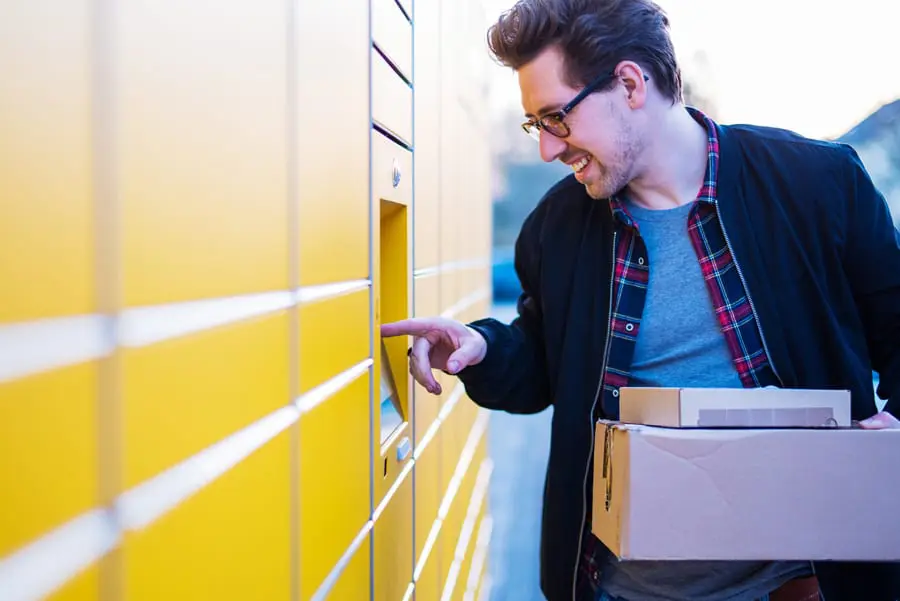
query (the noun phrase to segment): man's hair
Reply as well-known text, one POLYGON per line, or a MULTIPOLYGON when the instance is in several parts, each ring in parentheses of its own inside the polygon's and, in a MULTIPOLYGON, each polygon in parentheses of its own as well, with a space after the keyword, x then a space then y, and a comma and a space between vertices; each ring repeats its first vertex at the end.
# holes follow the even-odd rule
POLYGON ((503 13, 497 22, 489 28, 487 37, 490 50, 499 63, 516 70, 528 63, 549 46, 556 45, 562 50, 565 62, 564 80, 570 87, 581 87, 605 73, 611 73, 620 61, 629 60, 639 64, 653 79, 657 89, 674 103, 683 99, 681 74, 670 37, 668 15, 651 0, 518 0, 514 7, 503 13))

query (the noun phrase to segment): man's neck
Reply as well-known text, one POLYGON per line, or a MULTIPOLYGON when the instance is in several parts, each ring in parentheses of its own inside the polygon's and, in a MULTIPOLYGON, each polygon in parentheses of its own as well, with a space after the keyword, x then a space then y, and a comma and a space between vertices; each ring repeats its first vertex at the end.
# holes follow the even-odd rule
POLYGON ((704 182, 708 159, 708 137, 704 127, 700 124, 680 104, 664 110, 653 125, 651 141, 645 150, 640 173, 626 186, 630 201, 647 209, 665 209, 677 207, 693 201, 704 182))

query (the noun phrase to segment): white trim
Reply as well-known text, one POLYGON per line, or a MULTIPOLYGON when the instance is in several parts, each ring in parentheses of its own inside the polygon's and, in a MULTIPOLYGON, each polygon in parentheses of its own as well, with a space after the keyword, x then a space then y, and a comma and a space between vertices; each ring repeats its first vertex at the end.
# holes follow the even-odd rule
POLYGON ((298 304, 315 302, 370 288, 371 281, 366 279, 341 282, 260 293, 127 308, 116 314, 106 315, 98 313, 45 319, 0 325, 0 382, 11 380, 67 366, 96 360, 110 354, 117 343, 124 347, 141 347, 288 309, 298 304))
POLYGON ((370 520, 365 525, 320 585, 312 597, 310 601, 320 601, 327 598, 338 579, 368 536, 373 527, 374 523, 370 520))
MULTIPOLYGON (((124 492, 114 502, 114 511, 95 509, 40 538, 0 562, 0 601, 43 598, 107 553, 119 540, 121 531, 139 530, 145 528, 199 491, 276 437, 297 421, 303 412, 313 408, 366 372, 373 360, 367 359, 298 398, 296 402, 277 410, 154 477, 124 492)), ((401 474, 404 478, 414 464, 411 460, 401 474)), ((371 521, 359 535, 364 536, 372 527, 371 521)))
POLYGON ((442 527, 444 521, 474 456, 475 451, 487 428, 489 421, 489 415, 488 410, 479 407, 479 413, 471 429, 448 487, 438 511, 438 516, 434 521, 430 530, 419 559, 414 568, 413 581, 419 580, 442 527))
POLYGON ((387 492, 382 500, 376 508, 371 519, 374 523, 378 519, 387 507, 390 501, 399 489, 407 477, 411 472, 414 465, 414 461, 408 461, 398 475, 395 481, 387 492))
POLYGON ((208 299, 161 305, 152 305, 126 309, 121 313, 118 331, 119 344, 126 347, 139 347, 205 330, 287 309, 294 304, 293 295, 287 291, 277 291, 258 294, 208 299))
POLYGON ((462 565, 465 560, 468 549, 480 511, 483 506, 493 468, 493 464, 490 459, 485 459, 481 463, 470 498, 466 516, 460 531, 452 563, 449 569, 440 601, 450 601, 453 595, 462 565))
POLYGON ((426 277, 440 274, 469 269, 485 268, 491 266, 492 262, 489 258, 474 259, 454 261, 449 261, 438 265, 421 268, 414 270, 413 275, 416 278, 426 277))
POLYGON ((339 391, 347 386, 369 370, 368 369, 373 365, 373 360, 369 358, 302 394, 296 400, 294 404, 302 413, 306 413, 312 410, 320 404, 333 396, 339 391))
POLYGON ((368 289, 371 283, 368 279, 355 280, 319 285, 307 286, 299 288, 297 292, 297 301, 301 304, 309 303, 340 296, 359 291, 368 289))
POLYGON ((413 597, 415 590, 415 586, 416 588, 415 582, 410 582, 402 598, 402 601, 410 601, 413 597))
POLYGON ((92 314, 0 325, 0 382, 23 377, 53 369, 95 360, 108 354, 112 349, 112 338, 109 332, 110 319, 100 314, 92 314))
POLYGON ((483 518, 480 525, 472 558, 467 585, 467 589, 464 596, 464 601, 473 601, 478 590, 479 580, 483 578, 481 586, 482 590, 479 599, 487 599, 485 590, 489 593, 491 585, 490 574, 483 574, 486 559, 489 549, 490 542, 493 529, 493 520, 491 514, 486 514, 483 518))
POLYGON ((295 406, 291 405, 278 410, 147 481, 123 493, 116 501, 117 510, 123 528, 127 530, 138 530, 146 527, 232 468, 296 422, 300 414, 295 406))
POLYGON ((24 547, 0 561, 0 601, 36 601, 46 597, 100 559, 119 543, 120 535, 119 530, 111 513, 103 510, 93 510, 78 517, 24 547))
POLYGON ((448 308, 441 314, 442 317, 454 319, 461 313, 480 301, 489 298, 490 294, 490 288, 484 287, 464 297, 448 308))
POLYGON ((414 459, 418 459, 432 440, 440 428, 441 424, 445 421, 465 392, 464 384, 458 382, 443 405, 438 415, 426 431, 414 449, 414 459))

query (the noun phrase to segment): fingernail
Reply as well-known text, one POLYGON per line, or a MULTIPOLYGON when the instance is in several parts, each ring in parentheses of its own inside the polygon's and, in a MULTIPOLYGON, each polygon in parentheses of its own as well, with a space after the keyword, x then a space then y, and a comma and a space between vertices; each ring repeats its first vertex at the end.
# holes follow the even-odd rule
POLYGON ((448 365, 448 367, 451 373, 456 373, 456 372, 459 368, 459 363, 456 361, 450 361, 448 365))

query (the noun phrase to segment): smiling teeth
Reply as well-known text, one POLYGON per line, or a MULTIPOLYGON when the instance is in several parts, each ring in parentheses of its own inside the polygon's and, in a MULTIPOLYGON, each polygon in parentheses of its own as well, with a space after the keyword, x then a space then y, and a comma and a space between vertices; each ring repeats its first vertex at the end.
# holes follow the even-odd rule
POLYGON ((581 171, 585 167, 586 167, 590 160, 590 156, 587 156, 582 159, 576 163, 572 164, 572 168, 576 173, 581 171))

